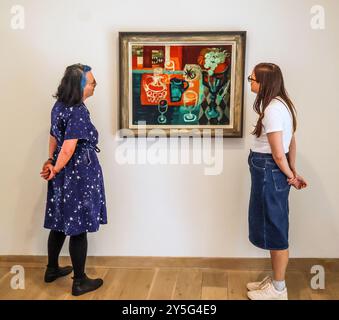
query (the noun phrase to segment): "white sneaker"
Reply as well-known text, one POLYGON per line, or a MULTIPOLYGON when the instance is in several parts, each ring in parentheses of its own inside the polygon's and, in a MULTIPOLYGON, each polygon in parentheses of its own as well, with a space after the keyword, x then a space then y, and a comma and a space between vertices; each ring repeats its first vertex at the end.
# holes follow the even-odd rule
POLYGON ((267 282, 272 282, 272 278, 270 276, 266 276, 261 282, 251 282, 247 284, 247 288, 249 291, 253 291, 258 290, 264 286, 267 282))
POLYGON ((273 283, 271 282, 267 282, 266 284, 262 286, 259 290, 251 291, 250 290, 247 294, 249 299, 254 300, 288 300, 287 289, 286 287, 283 291, 279 291, 275 289, 273 283))

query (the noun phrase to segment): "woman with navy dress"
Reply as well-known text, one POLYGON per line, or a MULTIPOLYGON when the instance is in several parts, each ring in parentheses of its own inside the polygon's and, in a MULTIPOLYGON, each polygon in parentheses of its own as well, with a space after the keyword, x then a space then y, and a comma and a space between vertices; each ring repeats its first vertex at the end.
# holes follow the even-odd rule
POLYGON ((85 272, 85 265, 87 254, 87 232, 98 232, 100 224, 107 224, 107 218, 105 194, 102 170, 97 157, 98 147, 98 133, 90 118, 90 113, 85 104, 85 100, 93 95, 96 83, 90 67, 82 64, 68 66, 55 96, 57 100, 51 111, 51 121, 49 147, 49 159, 44 163, 41 176, 48 181, 48 188, 44 227, 51 230, 48 239, 48 263, 45 275, 45 282, 51 282, 74 271, 72 294, 76 296, 95 290, 104 284, 102 279, 89 279, 85 272), (58 258, 66 237, 70 235, 69 249, 72 265, 67 267, 59 267, 58 258))
POLYGON ((252 244, 259 248, 270 251, 273 274, 264 278, 261 282, 247 283, 248 297, 252 300, 287 300, 288 298, 285 282, 285 275, 289 257, 289 243, 288 239, 289 225, 289 206, 288 199, 291 185, 299 190, 307 186, 306 182, 296 171, 296 140, 295 136, 296 126, 296 113, 295 108, 285 89, 283 77, 281 70, 275 63, 260 63, 254 69, 248 80, 251 84, 251 91, 257 94, 253 107, 258 117, 253 133, 254 141, 248 159, 251 176, 251 189, 249 205, 249 239, 252 244))

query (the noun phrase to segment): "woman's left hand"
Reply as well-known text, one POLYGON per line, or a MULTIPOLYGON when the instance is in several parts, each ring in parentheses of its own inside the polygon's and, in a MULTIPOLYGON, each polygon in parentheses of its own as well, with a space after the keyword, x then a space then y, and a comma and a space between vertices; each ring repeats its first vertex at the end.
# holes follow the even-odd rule
POLYGON ((40 171, 40 175, 43 179, 47 180, 50 175, 51 171, 51 170, 53 166, 50 162, 45 162, 43 166, 43 168, 41 172, 40 171))
POLYGON ((301 188, 301 185, 297 178, 290 178, 292 179, 288 179, 288 184, 294 187, 298 190, 302 189, 301 188))
POLYGON ((54 178, 57 173, 54 168, 54 166, 50 163, 45 163, 44 168, 43 166, 43 171, 40 172, 41 177, 46 180, 48 181, 54 178))
POLYGON ((47 181, 49 181, 53 179, 55 177, 58 172, 57 173, 53 165, 51 165, 50 169, 50 173, 47 179, 47 181))
POLYGON ((46 180, 49 176, 50 174, 50 168, 47 166, 52 164, 52 161, 51 160, 47 160, 43 165, 42 169, 40 173, 40 176, 44 179, 46 180))
POLYGON ((301 189, 306 188, 308 185, 306 181, 302 176, 298 175, 296 177, 301 186, 301 189))
POLYGON ((288 178, 288 183, 293 186, 297 189, 299 190, 307 187, 307 183, 304 178, 300 176, 295 172, 293 172, 295 176, 293 178, 289 179, 288 178))

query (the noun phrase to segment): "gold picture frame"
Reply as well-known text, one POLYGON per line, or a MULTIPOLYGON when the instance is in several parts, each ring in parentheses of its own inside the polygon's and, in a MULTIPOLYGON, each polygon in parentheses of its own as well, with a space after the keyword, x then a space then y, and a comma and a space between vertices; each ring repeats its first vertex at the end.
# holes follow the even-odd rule
POLYGON ((171 136, 175 133, 180 136, 195 135, 203 129, 209 129, 213 137, 222 133, 222 137, 242 137, 243 131, 243 116, 244 78, 246 40, 246 31, 219 31, 215 32, 119 32, 120 53, 119 122, 120 135, 124 136, 159 135, 171 136), (189 104, 192 99, 193 103, 189 104))

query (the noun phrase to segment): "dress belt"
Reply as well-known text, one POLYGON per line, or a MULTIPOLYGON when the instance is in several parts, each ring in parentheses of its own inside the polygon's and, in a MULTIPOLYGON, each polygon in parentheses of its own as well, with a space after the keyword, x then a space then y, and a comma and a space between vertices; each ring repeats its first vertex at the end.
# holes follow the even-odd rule
MULTIPOLYGON (((91 162, 90 151, 91 149, 98 153, 101 151, 96 145, 94 146, 90 144, 86 145, 82 145, 81 148, 85 149, 85 150, 87 153, 88 158, 89 162, 88 165, 91 164, 92 160, 91 162)), ((60 152, 62 147, 63 146, 57 145, 56 149, 57 149, 58 152, 60 152)))
POLYGON ((101 151, 97 146, 94 146, 90 145, 89 147, 93 149, 98 153, 101 151))
MULTIPOLYGON (((84 148, 88 150, 91 149, 98 153, 102 151, 95 145, 96 146, 90 145, 85 145, 81 147, 84 148)), ((55 148, 59 151, 61 150, 62 146, 57 145, 57 148, 55 148)))

